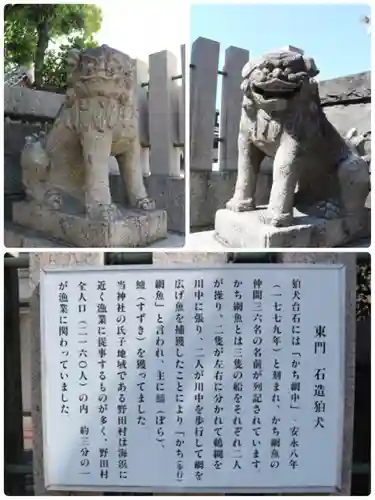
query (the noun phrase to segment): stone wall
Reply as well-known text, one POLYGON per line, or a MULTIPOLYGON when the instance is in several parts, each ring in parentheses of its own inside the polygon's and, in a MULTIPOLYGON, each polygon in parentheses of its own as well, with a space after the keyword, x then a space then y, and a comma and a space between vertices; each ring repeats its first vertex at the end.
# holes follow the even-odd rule
MULTIPOLYGON (((363 153, 371 154, 371 72, 365 72, 320 82, 319 85, 322 104, 327 117, 343 136, 353 127, 357 128, 358 133, 365 134, 367 138, 363 153)), ((232 170, 220 172, 192 171, 190 175, 190 231, 194 232, 204 230, 213 229, 215 213, 219 209, 225 207, 225 203, 231 198, 236 180, 237 172, 232 170)), ((267 158, 262 165, 257 190, 256 198, 258 204, 267 204, 272 182, 272 162, 267 158)))
MULTIPOLYGON (((26 136, 49 130, 64 100, 64 96, 56 93, 4 86, 4 198, 5 220, 12 221, 12 206, 13 202, 24 199, 24 189, 22 183, 22 175, 20 161, 20 155, 25 143, 26 136)), ((149 195, 155 199, 157 208, 167 210, 168 220, 168 231, 185 234, 185 180, 183 175, 176 176, 156 174, 152 174, 145 177, 149 195)), ((110 173, 110 182, 115 200, 120 201, 124 197, 118 172, 114 171, 110 173)))

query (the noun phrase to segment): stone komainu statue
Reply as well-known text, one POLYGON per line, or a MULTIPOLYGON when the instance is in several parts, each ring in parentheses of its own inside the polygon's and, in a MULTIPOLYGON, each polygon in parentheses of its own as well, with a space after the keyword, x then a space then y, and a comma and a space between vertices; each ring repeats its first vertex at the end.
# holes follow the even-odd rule
POLYGON ((24 183, 27 195, 39 203, 56 209, 75 208, 93 217, 104 217, 116 210, 111 201, 109 182, 108 159, 110 155, 115 156, 118 162, 124 188, 131 207, 143 209, 154 209, 154 202, 147 197, 139 158, 138 119, 135 101, 136 84, 135 77, 135 61, 125 54, 104 45, 100 47, 87 49, 82 52, 75 50, 71 51, 68 61, 68 88, 65 101, 60 110, 51 131, 44 137, 29 137, 21 156, 24 183))
POLYGON ((241 87, 244 93, 238 143, 238 175, 234 195, 226 207, 234 211, 249 211, 255 209, 255 194, 257 179, 261 163, 265 156, 273 157, 273 181, 269 203, 264 222, 276 226, 289 226, 293 218, 293 205, 308 214, 326 218, 344 217, 356 214, 363 209, 370 187, 369 169, 366 161, 357 154, 354 145, 344 139, 327 119, 321 107, 317 84, 313 79, 319 72, 312 58, 303 57, 300 53, 286 50, 267 54, 258 60, 247 63, 242 72, 243 82, 241 87))

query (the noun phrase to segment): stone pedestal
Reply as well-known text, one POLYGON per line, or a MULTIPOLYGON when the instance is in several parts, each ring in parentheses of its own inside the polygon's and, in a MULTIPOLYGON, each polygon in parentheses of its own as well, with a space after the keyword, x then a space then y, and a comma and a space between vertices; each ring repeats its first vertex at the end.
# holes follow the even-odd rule
POLYGON ((267 248, 300 247, 338 247, 360 239, 370 237, 370 211, 366 209, 357 217, 328 220, 308 216, 295 209, 293 226, 279 228, 263 223, 261 217, 265 214, 266 206, 255 211, 238 213, 225 209, 217 211, 215 219, 215 237, 224 244, 233 248, 267 248))
POLYGON ((156 241, 167 237, 167 213, 163 210, 146 211, 142 210, 130 210, 120 207, 120 216, 114 220, 89 219, 83 213, 65 212, 50 209, 33 201, 22 201, 14 204, 13 211, 13 221, 23 227, 39 231, 49 237, 68 242, 69 246, 96 248, 111 247, 145 247, 156 241))

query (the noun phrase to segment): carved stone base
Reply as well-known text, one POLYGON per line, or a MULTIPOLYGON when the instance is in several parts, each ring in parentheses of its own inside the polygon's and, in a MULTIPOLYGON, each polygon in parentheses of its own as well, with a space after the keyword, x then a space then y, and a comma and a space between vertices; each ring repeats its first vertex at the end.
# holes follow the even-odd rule
POLYGON ((345 245, 355 240, 370 237, 370 210, 366 209, 358 216, 351 218, 343 218, 332 220, 326 220, 308 216, 295 210, 294 215, 294 225, 284 228, 278 228, 264 224, 259 218, 265 212, 265 207, 254 211, 238 213, 225 209, 217 210, 215 220, 215 237, 224 244, 232 248, 276 248, 305 247, 336 247, 345 245))
POLYGON ((76 213, 68 213, 56 210, 52 210, 33 201, 24 201, 13 204, 13 221, 21 226, 42 232, 47 236, 67 242, 69 246, 106 248, 117 247, 129 248, 136 247, 145 247, 156 241, 167 237, 167 213, 163 210, 144 211, 140 210, 129 210, 119 207, 122 216, 112 221, 88 219, 84 214, 76 213))

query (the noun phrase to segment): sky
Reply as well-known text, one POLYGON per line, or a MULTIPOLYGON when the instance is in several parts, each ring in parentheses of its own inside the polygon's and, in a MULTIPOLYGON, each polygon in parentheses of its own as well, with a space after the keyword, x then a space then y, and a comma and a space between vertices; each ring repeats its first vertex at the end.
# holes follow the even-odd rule
POLYGON ((270 4, 234 4, 197 4, 192 6, 190 14, 190 40, 194 41, 198 37, 208 38, 220 42, 220 67, 224 66, 224 50, 231 45, 250 50, 250 57, 257 57, 268 51, 290 45, 303 49, 306 55, 313 57, 320 71, 318 80, 333 78, 370 70, 371 64, 371 37, 367 28, 360 20, 363 15, 370 15, 370 7, 365 4, 270 4))
POLYGON ((96 37, 100 44, 106 44, 127 54, 133 58, 137 58, 147 62, 149 54, 164 50, 169 50, 175 54, 177 58, 178 71, 181 72, 180 59, 180 46, 187 43, 189 38, 188 13, 188 7, 186 2, 174 1, 131 0, 111 1, 95 2, 102 10, 103 19, 101 29, 96 37))

